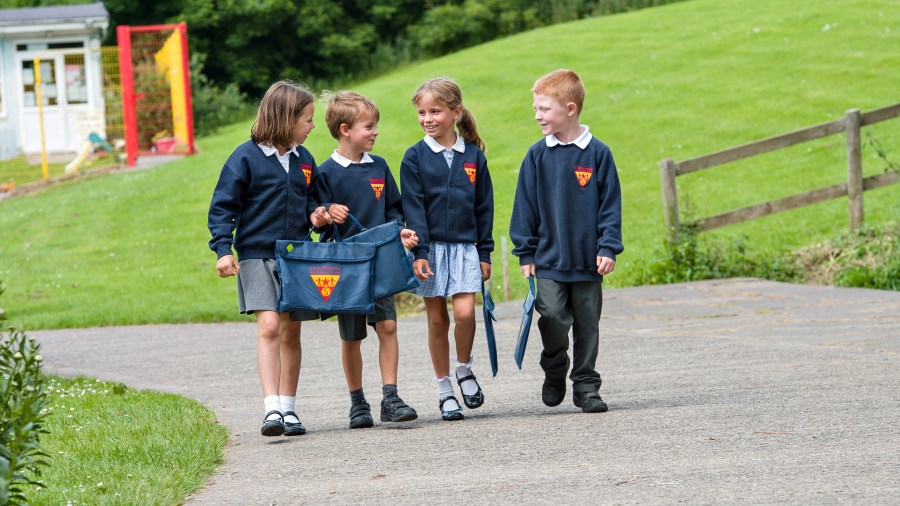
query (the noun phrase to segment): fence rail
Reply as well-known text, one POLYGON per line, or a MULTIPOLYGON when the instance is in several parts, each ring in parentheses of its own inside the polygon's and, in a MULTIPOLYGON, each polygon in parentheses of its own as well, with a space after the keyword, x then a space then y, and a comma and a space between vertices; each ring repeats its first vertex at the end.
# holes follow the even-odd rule
POLYGON ((847 182, 823 188, 697 220, 695 224, 703 231, 734 224, 832 199, 849 196, 850 229, 856 230, 863 223, 863 208, 862 195, 864 191, 900 182, 900 175, 898 171, 862 178, 860 131, 862 127, 870 125, 900 116, 900 103, 862 113, 857 109, 846 110, 844 118, 840 119, 678 162, 670 158, 661 159, 659 163, 668 240, 675 242, 679 240, 680 221, 677 196, 676 177, 832 135, 846 131, 847 171, 847 182))

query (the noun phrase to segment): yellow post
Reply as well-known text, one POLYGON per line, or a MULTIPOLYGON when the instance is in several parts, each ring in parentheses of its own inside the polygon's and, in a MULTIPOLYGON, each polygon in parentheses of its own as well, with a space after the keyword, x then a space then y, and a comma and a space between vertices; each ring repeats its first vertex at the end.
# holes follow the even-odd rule
POLYGON ((43 112, 43 105, 41 85, 40 64, 40 59, 36 56, 33 61, 35 77, 35 84, 36 100, 38 105, 41 137, 41 153, 43 180, 49 180, 49 170, 45 142, 45 134, 43 112))

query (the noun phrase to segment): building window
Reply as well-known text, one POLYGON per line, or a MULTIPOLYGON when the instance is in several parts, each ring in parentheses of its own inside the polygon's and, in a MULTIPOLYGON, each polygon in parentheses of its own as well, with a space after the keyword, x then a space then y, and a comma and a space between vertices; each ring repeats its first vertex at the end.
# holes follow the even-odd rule
POLYGON ((68 104, 84 104, 88 103, 88 95, 86 79, 85 62, 85 58, 84 54, 77 54, 64 54, 64 62, 66 85, 66 95, 68 104))
MULTIPOLYGON (((56 83, 56 63, 54 59, 40 60, 41 90, 43 105, 48 106, 54 106, 58 104, 58 95, 56 83)), ((33 60, 26 60, 22 62, 22 74, 24 105, 27 107, 37 107, 37 100, 33 60)))

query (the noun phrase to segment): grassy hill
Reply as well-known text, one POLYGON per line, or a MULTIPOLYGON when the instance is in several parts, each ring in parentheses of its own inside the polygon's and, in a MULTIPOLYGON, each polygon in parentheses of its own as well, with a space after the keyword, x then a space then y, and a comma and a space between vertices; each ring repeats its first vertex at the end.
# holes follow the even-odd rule
MULTIPOLYGON (((487 154, 496 190, 495 238, 506 234, 518 167, 527 147, 540 137, 532 112, 530 87, 538 76, 562 66, 578 71, 589 91, 582 120, 613 149, 623 187, 625 251, 608 283, 614 287, 632 284, 646 264, 662 252, 663 221, 657 160, 667 156, 680 160, 838 118, 850 107, 865 111, 899 101, 900 4, 893 0, 833 0, 826 2, 763 0, 694 0, 667 6, 540 29, 396 71, 353 87, 374 99, 383 112, 375 150, 397 169, 404 149, 422 137, 410 99, 417 86, 428 77, 447 76, 458 80, 488 148, 487 154)), ((12 320, 33 328, 162 322, 235 320, 234 281, 221 281, 214 275, 214 255, 207 249, 206 210, 219 169, 232 148, 248 137, 250 122, 241 122, 199 142, 199 155, 151 170, 129 172, 52 187, 38 194, 0 202, 0 277, 10 285, 4 301, 12 320)), ((699 217, 840 182, 845 179, 844 138, 835 136, 680 178, 679 198, 699 217)), ((849 226, 845 198, 719 230, 720 237, 746 237, 754 250, 777 252, 832 237, 849 226)), ((867 224, 900 219, 900 185, 865 193, 867 224)), ((863 142, 877 141, 895 161, 900 161, 900 119, 864 128, 863 142)), ((319 110, 316 128, 306 146, 322 160, 334 147, 319 110)), ((868 143, 863 150, 865 176, 882 171, 885 165, 868 143)), ((514 258, 510 260, 514 290, 523 293, 514 258)), ((499 240, 495 272, 499 278, 499 240)))

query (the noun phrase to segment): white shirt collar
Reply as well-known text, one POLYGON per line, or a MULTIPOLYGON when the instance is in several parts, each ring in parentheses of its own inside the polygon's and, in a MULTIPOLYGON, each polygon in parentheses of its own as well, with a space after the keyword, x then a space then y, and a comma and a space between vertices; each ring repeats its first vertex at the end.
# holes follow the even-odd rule
MULTIPOLYGON (((272 156, 273 154, 278 155, 278 149, 273 146, 268 146, 263 144, 257 143, 257 144, 263 152, 265 156, 272 156)), ((292 147, 290 150, 285 153, 285 155, 292 153, 299 157, 299 153, 297 151, 296 147, 292 147)))
POLYGON ((559 145, 565 145, 574 144, 581 149, 586 149, 592 137, 588 127, 585 125, 580 125, 582 132, 575 140, 567 143, 562 142, 553 134, 546 136, 546 143, 548 147, 553 147, 559 145))
MULTIPOLYGON (((426 135, 424 141, 429 148, 435 153, 439 153, 446 150, 446 148, 436 141, 433 137, 426 135)), ((465 143, 461 136, 457 135, 455 144, 452 147, 452 149, 461 153, 465 153, 465 143)))
MULTIPOLYGON (((331 157, 334 161, 346 169, 351 163, 357 163, 341 155, 336 150, 332 153, 331 157)), ((370 157, 368 153, 363 153, 361 159, 360 164, 370 163, 374 163, 374 160, 370 157)))

